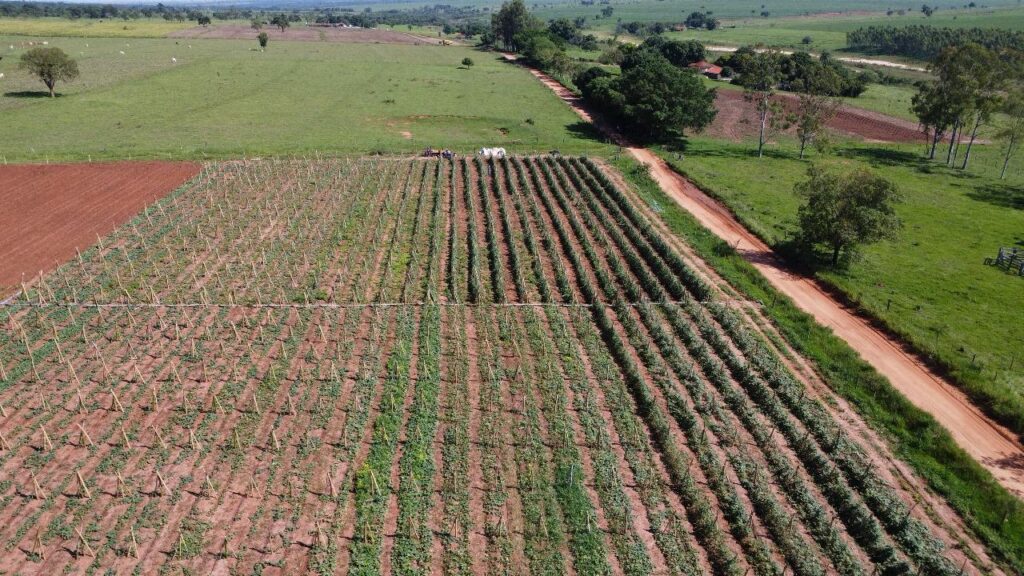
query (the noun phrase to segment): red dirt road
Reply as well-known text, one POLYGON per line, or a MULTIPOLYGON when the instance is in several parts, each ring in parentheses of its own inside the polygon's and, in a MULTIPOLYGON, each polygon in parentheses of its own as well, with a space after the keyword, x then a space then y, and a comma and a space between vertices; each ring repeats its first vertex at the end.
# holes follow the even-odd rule
POLYGON ((30 279, 42 270, 47 271, 74 256, 76 247, 83 250, 127 220, 144 207, 180 185, 199 172, 200 164, 184 162, 117 162, 98 164, 45 165, 22 165, 0 166, 0 297, 9 293, 25 278, 30 279))
MULTIPOLYGON (((899 342, 873 327, 870 323, 836 301, 812 279, 792 273, 767 245, 740 224, 727 209, 669 167, 666 162, 649 150, 628 145, 622 137, 597 123, 610 137, 624 145, 634 158, 650 167, 652 176, 667 195, 692 215, 704 226, 731 245, 781 292, 792 299, 803 310, 844 340, 915 405, 930 414, 946 428, 961 447, 989 470, 1004 487, 1024 498, 1024 449, 1009 431, 986 417, 959 390, 932 371, 915 356, 905 351, 899 342)), ((593 122, 593 117, 582 107, 578 98, 555 80, 536 70, 530 69, 531 73, 558 94, 583 119, 593 122)), ((508 60, 515 60, 515 56, 505 55, 508 60)))

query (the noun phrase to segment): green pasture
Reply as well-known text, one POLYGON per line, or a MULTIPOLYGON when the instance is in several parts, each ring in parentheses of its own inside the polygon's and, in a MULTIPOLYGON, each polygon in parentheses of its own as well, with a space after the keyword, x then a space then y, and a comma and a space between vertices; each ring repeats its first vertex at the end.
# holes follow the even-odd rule
POLYGON ((52 100, 42 95, 43 85, 17 70, 16 63, 23 39, 5 36, 0 43, 7 53, 0 63, 0 114, 0 154, 8 161, 51 161, 133 157, 195 158, 269 154, 414 152, 433 145, 468 152, 482 145, 501 146, 516 152, 545 151, 555 148, 570 152, 595 152, 603 149, 577 117, 527 72, 493 55, 454 45, 447 47, 295 42, 272 42, 266 52, 259 52, 255 41, 162 39, 125 41, 114 39, 51 39, 48 45, 61 47, 81 60, 82 79, 58 87, 61 96, 52 100), (467 55, 476 62, 470 69, 459 66, 467 55))
POLYGON ((45 17, 47 18, 0 18, 0 36, 15 35, 47 37, 114 37, 137 38, 155 38, 164 37, 172 32, 196 26, 194 21, 169 21, 162 18, 124 20, 119 18, 103 19, 74 19, 45 17))
POLYGON ((724 201, 744 223, 771 244, 778 245, 791 238, 797 228, 796 211, 802 200, 793 193, 793 185, 803 179, 811 162, 821 162, 839 169, 868 168, 898 183, 905 200, 897 209, 904 226, 898 240, 866 247, 846 271, 823 270, 817 275, 953 372, 975 400, 1019 431, 1024 430, 1024 359, 1019 343, 1024 342, 1024 327, 1015 311, 1024 295, 1024 279, 983 264, 985 258, 994 256, 1000 246, 1024 246, 1024 157, 1012 165, 1006 180, 998 180, 999 146, 976 146, 970 170, 965 173, 922 158, 923 146, 902 145, 843 144, 828 158, 812 153, 809 159, 800 161, 793 141, 770 145, 766 158, 758 159, 754 153, 755 143, 733 143, 705 138, 691 138, 682 159, 667 151, 664 157, 703 188, 724 201))

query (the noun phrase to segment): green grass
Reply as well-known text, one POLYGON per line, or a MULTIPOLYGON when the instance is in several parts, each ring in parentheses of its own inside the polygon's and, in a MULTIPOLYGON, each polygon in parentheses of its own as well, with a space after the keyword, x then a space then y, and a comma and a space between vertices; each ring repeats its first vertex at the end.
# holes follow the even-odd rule
MULTIPOLYGON (((469 153, 481 145, 503 146, 512 151, 545 151, 555 147, 567 152, 598 152, 606 147, 578 133, 579 119, 527 72, 492 55, 461 47, 445 47, 274 42, 265 53, 254 50, 256 42, 223 40, 175 40, 53 39, 50 43, 82 58, 82 80, 58 87, 63 96, 55 99, 11 95, 44 88, 16 69, 16 57, 0 61, 3 121, 0 125, 0 152, 8 161, 73 160, 128 157, 193 158, 272 154, 414 152, 432 145, 469 153), (470 70, 460 68, 460 61, 469 55, 477 64, 470 70)), ((0 47, 19 40, 0 37, 0 47)))
MULTIPOLYGON (((1020 304, 1024 280, 982 264, 986 257, 994 257, 998 247, 1024 243, 1024 164, 1016 163, 1005 182, 997 180, 998 148, 990 146, 976 147, 971 171, 965 174, 921 159, 922 146, 843 145, 832 158, 811 158, 846 169, 866 167, 896 182, 906 200, 896 210, 905 224, 898 240, 868 246, 846 271, 823 270, 817 275, 946 368, 980 406, 1019 433, 1024 433, 1024 361, 1020 347, 1024 334, 1019 315, 1012 312, 1020 304)), ((804 179, 810 161, 800 161, 791 142, 770 146, 768 156, 758 160, 752 153, 754 143, 731 143, 704 138, 692 139, 682 162, 665 153, 665 157, 706 191, 723 200, 748 227, 771 244, 780 244, 796 230, 796 212, 801 200, 792 192, 795 183, 804 179)))
POLYGON ((846 33, 865 26, 878 25, 904 26, 911 25, 929 25, 939 27, 994 27, 1018 30, 1024 30, 1024 9, 1014 8, 959 10, 941 10, 930 18, 924 17, 919 10, 911 10, 905 15, 887 16, 883 13, 809 16, 773 18, 748 17, 724 21, 721 28, 713 31, 691 30, 670 33, 674 38, 696 39, 706 43, 733 46, 752 44, 761 44, 786 49, 820 51, 833 51, 846 49, 846 33), (811 44, 802 44, 805 37, 812 38, 811 44))
POLYGON ((989 473, 957 446, 947 431, 930 416, 915 407, 857 355, 849 346, 796 307, 787 297, 776 292, 764 277, 725 243, 704 228, 670 199, 628 158, 618 158, 613 162, 635 185, 641 197, 651 204, 670 228, 685 239, 696 252, 733 286, 750 297, 765 304, 765 311, 790 343, 802 354, 814 361, 833 390, 848 400, 875 430, 885 437, 898 457, 910 463, 935 491, 944 496, 962 516, 969 527, 983 539, 1001 562, 1012 566, 1011 574, 1024 570, 1024 504, 1000 486, 989 473))
POLYGON ((187 21, 181 22, 165 20, 161 18, 129 20, 115 19, 84 19, 48 18, 0 18, 0 35, 12 35, 56 37, 109 37, 154 38, 163 37, 172 32, 195 26, 195 22, 187 21))

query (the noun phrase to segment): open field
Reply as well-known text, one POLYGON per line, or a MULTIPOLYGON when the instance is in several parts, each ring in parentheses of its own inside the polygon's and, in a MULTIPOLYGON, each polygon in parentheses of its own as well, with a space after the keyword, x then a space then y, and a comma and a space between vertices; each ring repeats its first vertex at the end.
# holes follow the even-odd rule
MULTIPOLYGON (((54 39, 49 44, 83 56, 81 83, 91 83, 79 91, 78 82, 59 86, 57 99, 35 97, 44 86, 15 70, 20 45, 0 62, 2 94, 0 108, 9 106, 0 125, 0 152, 7 160, 52 161, 126 157, 176 159, 327 152, 414 152, 433 145, 468 152, 485 144, 520 151, 596 152, 607 148, 581 131, 576 117, 522 71, 499 61, 497 56, 462 47, 290 42, 272 42, 267 52, 255 51, 256 41, 224 40, 174 40, 54 39), (470 69, 459 66, 464 57, 472 57, 477 64, 470 69)), ((16 38, 4 37, 0 46, 9 46, 16 38)))
POLYGON ((5 297, 26 278, 30 279, 43 270, 48 271, 75 256, 77 249, 85 249, 93 244, 99 236, 104 236, 126 222, 144 207, 152 203, 197 174, 200 166, 189 163, 144 162, 134 163, 87 164, 64 166, 30 165, 0 166, 0 225, 0 300, 5 297))
POLYGON ((172 32, 192 27, 195 23, 189 22, 168 21, 161 18, 124 20, 116 18, 102 20, 98 19, 47 18, 0 18, 0 35, 13 35, 55 37, 111 37, 134 38, 157 38, 166 36, 172 32))
POLYGON ((506 572, 783 574, 784 565, 800 574, 1000 573, 950 510, 926 493, 824 387, 789 372, 796 360, 756 310, 719 291, 718 283, 647 220, 653 215, 591 162, 569 158, 442 162, 377 158, 362 160, 250 161, 211 165, 187 188, 157 204, 82 256, 39 281, 6 312, 0 347, 4 351, 2 485, 3 570, 51 573, 101 567, 146 573, 167 569, 335 573, 506 572))
MULTIPOLYGON (((411 33, 385 29, 303 26, 296 26, 285 29, 284 33, 274 26, 267 26, 261 31, 266 32, 272 41, 306 41, 401 44, 440 44, 442 39, 431 36, 416 36, 411 33)), ((197 26, 172 32, 167 36, 176 38, 241 39, 254 40, 258 33, 248 25, 240 24, 230 25, 197 26)))
MULTIPOLYGON (((850 106, 843 106, 827 124, 828 129, 843 137, 852 137, 863 140, 877 142, 915 142, 923 145, 927 140, 927 135, 913 122, 868 111, 850 106)), ((715 104, 718 112, 713 122, 706 130, 706 134, 713 137, 739 141, 757 136, 759 128, 757 111, 754 103, 746 100, 742 92, 737 90, 728 89, 718 91, 715 104)), ((774 99, 788 110, 795 110, 795 98, 788 94, 777 94, 774 99)), ((791 128, 787 133, 794 133, 796 128, 791 128)))
MULTIPOLYGON (((1017 30, 1024 30, 1024 9, 1019 7, 962 9, 941 10, 930 18, 922 15, 919 4, 901 16, 897 14, 888 17, 884 12, 849 12, 842 14, 825 14, 762 18, 749 14, 745 17, 725 20, 718 30, 690 30, 669 33, 670 38, 696 39, 711 45, 763 45, 787 49, 809 50, 818 52, 843 50, 846 46, 846 33, 862 27, 876 25, 906 26, 913 25, 926 25, 940 27, 996 27, 1017 30), (803 42, 807 36, 812 40, 808 45, 803 42)), ((593 26, 611 30, 607 23, 598 20, 593 22, 593 26)), ((625 21, 636 20, 641 18, 626 18, 625 21)), ((677 18, 686 18, 684 13, 677 18)))
POLYGON ((819 272, 821 277, 917 347, 947 366, 962 383, 973 400, 1017 432, 1024 430, 1024 367, 1017 356, 1022 335, 1020 323, 1004 311, 1007 303, 1020 299, 1021 280, 982 264, 985 257, 993 257, 998 247, 1020 244, 1024 216, 1020 202, 1021 170, 1013 166, 1007 181, 998 181, 998 150, 986 145, 976 150, 970 173, 964 174, 921 159, 922 146, 843 145, 835 156, 823 159, 814 154, 806 161, 798 160, 790 140, 770 148, 765 159, 758 160, 752 151, 753 142, 731 143, 696 137, 687 146, 686 160, 671 162, 707 191, 724 201, 743 223, 776 247, 794 232, 799 198, 792 192, 794 184, 803 179, 812 160, 841 168, 867 167, 897 183, 906 201, 896 209, 905 226, 898 241, 869 246, 847 272, 819 272))

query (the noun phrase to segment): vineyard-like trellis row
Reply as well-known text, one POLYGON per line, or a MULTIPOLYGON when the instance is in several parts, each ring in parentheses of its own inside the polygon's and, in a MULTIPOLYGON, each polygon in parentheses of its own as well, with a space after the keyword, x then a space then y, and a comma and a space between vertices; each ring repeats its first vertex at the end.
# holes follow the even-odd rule
POLYGON ((715 290, 674 251, 594 162, 572 158, 433 161, 339 159, 237 161, 207 167, 201 176, 51 274, 34 280, 0 318, 0 433, 0 516, 0 542, 15 562, 8 569, 58 571, 78 562, 146 571, 173 560, 203 572, 223 561, 244 572, 270 564, 325 573, 503 572, 527 566, 532 573, 574 573, 775 574, 959 573, 925 523, 868 468, 868 457, 727 305, 713 303, 715 290))

